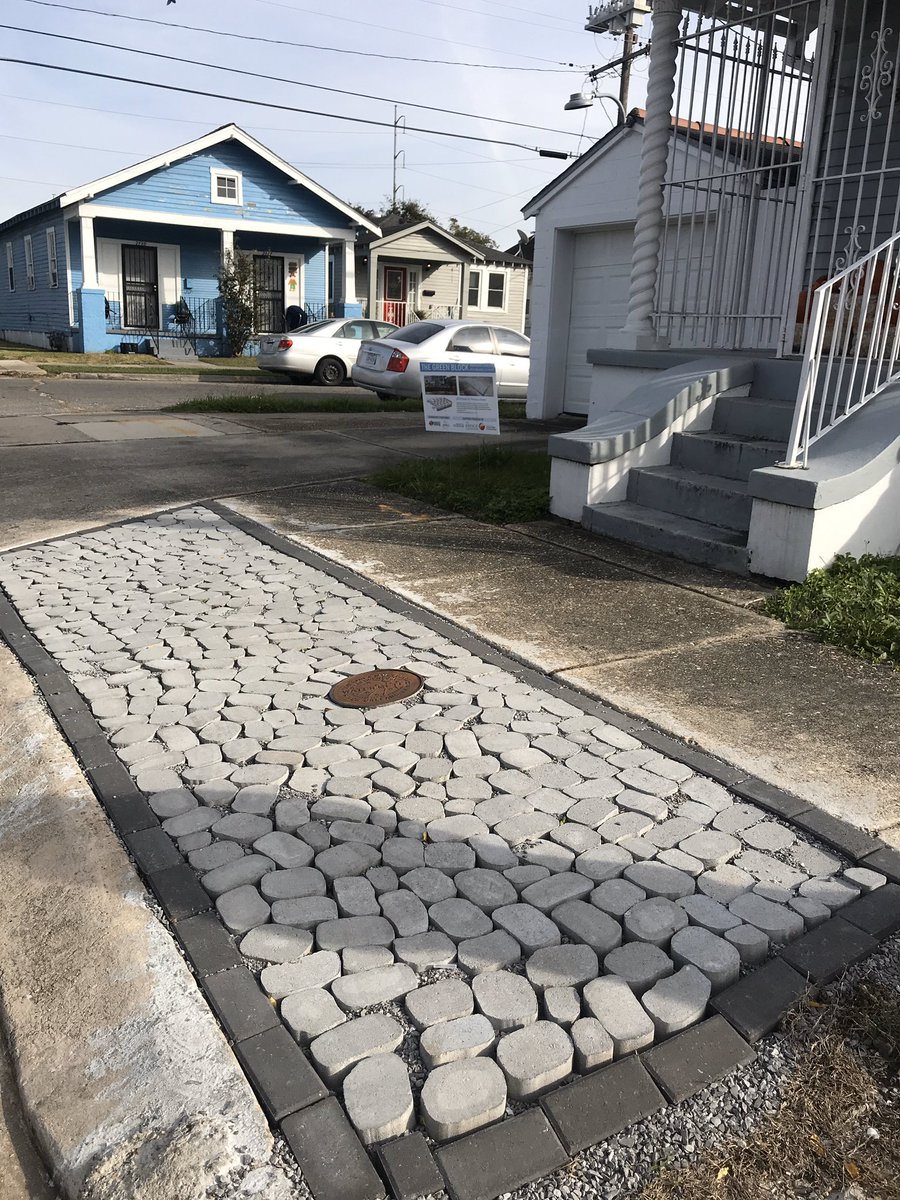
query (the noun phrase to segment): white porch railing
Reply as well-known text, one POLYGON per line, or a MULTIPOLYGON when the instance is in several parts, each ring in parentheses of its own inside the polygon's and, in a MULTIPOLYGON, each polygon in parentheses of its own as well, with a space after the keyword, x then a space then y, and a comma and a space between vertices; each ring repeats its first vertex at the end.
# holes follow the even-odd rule
POLYGON ((867 254, 815 288, 799 390, 788 447, 785 467, 806 467, 809 447, 900 378, 900 231, 867 254))
POLYGON ((461 306, 452 304, 411 304, 399 301, 378 300, 374 319, 390 322, 401 326, 415 320, 442 319, 461 319, 461 306))

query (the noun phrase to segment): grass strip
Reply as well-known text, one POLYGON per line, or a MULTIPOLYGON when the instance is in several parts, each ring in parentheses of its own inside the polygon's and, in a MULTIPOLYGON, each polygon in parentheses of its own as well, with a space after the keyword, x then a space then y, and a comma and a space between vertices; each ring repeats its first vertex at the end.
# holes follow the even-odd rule
POLYGON ((900 668, 900 556, 865 555, 857 559, 850 555, 840 555, 829 568, 813 570, 804 582, 779 590, 766 603, 764 611, 769 615, 778 618, 791 628, 810 632, 821 640, 877 663, 888 663, 900 668))
POLYGON ((546 517, 549 511, 550 458, 542 451, 526 451, 509 449, 501 445, 478 449, 447 459, 412 461, 387 468, 369 477, 369 481, 386 490, 487 522, 501 524, 536 520, 546 517))
MULTIPOLYGON (((372 394, 360 392, 356 395, 334 395, 327 391, 294 390, 287 392, 257 392, 238 395, 211 395, 188 400, 172 406, 167 411, 219 412, 224 413, 244 412, 249 413, 286 412, 306 413, 327 412, 391 412, 422 413, 422 401, 418 397, 384 401, 372 394)), ((499 407, 501 417, 524 417, 524 404, 501 400, 499 407)))

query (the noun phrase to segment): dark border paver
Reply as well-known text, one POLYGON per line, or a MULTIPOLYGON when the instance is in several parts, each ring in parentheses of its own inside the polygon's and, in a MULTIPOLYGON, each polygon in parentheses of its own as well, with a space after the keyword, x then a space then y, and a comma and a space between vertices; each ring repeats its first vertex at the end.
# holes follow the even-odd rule
POLYGON ((836 915, 782 950, 782 959, 800 974, 821 985, 831 982, 847 968, 877 949, 879 943, 862 929, 836 915))
POLYGON ((297 1043, 282 1024, 242 1041, 236 1045, 235 1050, 270 1117, 276 1121, 327 1097, 329 1092, 297 1043))
POLYGON ((786 1012, 803 996, 808 986, 806 979, 781 959, 775 958, 712 998, 710 1006, 723 1016, 748 1042, 753 1042, 775 1029, 786 1012))
POLYGON ((379 1157, 395 1200, 418 1200, 422 1197, 441 1191, 445 1184, 422 1133, 415 1132, 379 1146, 379 1157))
POLYGON ((885 939, 900 929, 900 884, 888 883, 851 903, 840 911, 841 917, 877 939, 885 939))
POLYGON ((900 851, 889 847, 883 847, 865 857, 859 865, 881 872, 893 883, 900 884, 900 851))
POLYGON ((718 1014, 641 1053, 642 1062, 661 1089, 674 1104, 687 1099, 740 1066, 747 1065, 755 1059, 756 1053, 727 1020, 718 1014))
POLYGON ((148 876, 163 869, 183 865, 183 857, 172 840, 160 827, 143 829, 125 834, 123 840, 144 874, 148 876))
POLYGON ((210 909, 213 905, 210 897, 202 887, 195 873, 187 863, 183 863, 154 872, 149 875, 149 882, 161 906, 171 921, 175 923, 210 909))
POLYGON ((536 1108, 464 1137, 438 1150, 436 1156, 447 1182, 447 1187, 452 1200, 490 1200, 544 1176, 566 1164, 568 1155, 543 1111, 536 1108))
POLYGON ((869 855, 883 847, 883 842, 855 826, 819 809, 812 807, 792 819, 798 828, 809 833, 848 856, 857 859, 869 855))
POLYGON ((307 1183, 317 1200, 383 1200, 388 1193, 337 1100, 330 1097, 283 1119, 281 1128, 300 1166, 307 1183))
POLYGON ((207 911, 178 922, 176 932, 195 971, 200 978, 243 965, 243 959, 215 911, 207 911))
POLYGON ((238 1042, 281 1024, 280 1017, 247 968, 242 965, 202 979, 202 986, 231 1041, 238 1042))
POLYGON ((541 1103, 568 1152, 573 1154, 618 1133, 629 1125, 650 1115, 665 1105, 665 1101, 638 1057, 633 1055, 594 1072, 579 1081, 565 1086, 545 1097, 541 1103))

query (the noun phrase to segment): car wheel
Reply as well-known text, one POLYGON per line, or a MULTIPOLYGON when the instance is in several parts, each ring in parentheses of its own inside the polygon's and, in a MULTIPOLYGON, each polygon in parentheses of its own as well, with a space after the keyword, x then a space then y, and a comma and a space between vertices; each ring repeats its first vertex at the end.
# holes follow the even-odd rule
POLYGON ((338 386, 346 382, 347 374, 345 366, 340 360, 334 357, 325 357, 317 365, 315 371, 315 379, 319 384, 327 386, 338 386))

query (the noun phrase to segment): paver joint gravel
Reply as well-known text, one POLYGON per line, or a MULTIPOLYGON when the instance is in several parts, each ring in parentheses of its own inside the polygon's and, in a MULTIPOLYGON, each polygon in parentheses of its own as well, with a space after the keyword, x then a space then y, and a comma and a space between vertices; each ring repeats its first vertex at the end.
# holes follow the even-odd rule
MULTIPOLYGON (((568 1090, 634 1073, 625 1058, 658 1042, 662 1090, 674 1096, 669 1049, 701 1022, 709 1000, 751 1038, 771 1027, 774 1012, 752 1010, 754 975, 738 976, 764 959, 770 944, 797 943, 788 959, 823 980, 897 927, 878 854, 871 840, 859 841, 862 866, 818 846, 705 777, 556 695, 558 690, 411 609, 373 594, 341 569, 322 571, 273 537, 266 540, 200 506, 27 549, 0 558, 0 579, 43 647, 90 703, 90 754, 110 741, 92 776, 112 814, 117 796, 150 800, 149 819, 129 828, 128 843, 152 883, 168 871, 197 872, 201 886, 189 898, 183 882, 169 881, 175 922, 214 904, 250 970, 230 968, 204 984, 228 1032, 239 1040, 286 1028, 330 1087, 341 1090, 350 1125, 330 1101, 319 1101, 284 1130, 294 1145, 304 1129, 331 1128, 375 1145, 420 1124, 436 1141, 461 1136, 503 1118, 509 1100, 529 1100, 575 1073, 584 1079, 544 1104, 568 1151, 615 1118, 579 1122, 569 1111, 568 1090), (327 698, 331 685, 347 675, 379 667, 410 668, 425 678, 425 690, 413 700, 368 710, 337 709, 327 698), (415 1028, 425 1081, 415 1100, 401 1046, 405 1028, 388 1013, 404 1004, 415 1028), (829 938, 827 922, 844 909, 848 917, 829 938)), ((643 1074, 636 1111, 652 1109, 657 1094, 643 1074)), ((355 1158, 361 1196, 375 1184, 355 1158)))

